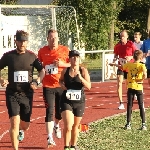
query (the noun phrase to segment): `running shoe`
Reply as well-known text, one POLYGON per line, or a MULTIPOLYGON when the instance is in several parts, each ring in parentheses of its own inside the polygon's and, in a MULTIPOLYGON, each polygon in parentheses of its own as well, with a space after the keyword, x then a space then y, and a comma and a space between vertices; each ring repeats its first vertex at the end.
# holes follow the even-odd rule
POLYGON ((147 128, 145 124, 142 124, 141 128, 139 129, 142 130, 147 130, 147 128))
POLYGON ((47 138, 48 146, 48 148, 55 146, 56 146, 55 141, 54 143, 53 139, 47 138))
POLYGON ((61 128, 57 127, 54 126, 54 130, 56 138, 59 138, 60 140, 61 136, 61 128))
POLYGON ((130 124, 126 124, 124 128, 126 130, 130 130, 131 128, 130 124))
POLYGON ((120 110, 125 109, 124 104, 120 104, 118 108, 120 110))
POLYGON ((19 130, 19 133, 18 140, 21 141, 24 139, 24 131, 23 130, 19 130))

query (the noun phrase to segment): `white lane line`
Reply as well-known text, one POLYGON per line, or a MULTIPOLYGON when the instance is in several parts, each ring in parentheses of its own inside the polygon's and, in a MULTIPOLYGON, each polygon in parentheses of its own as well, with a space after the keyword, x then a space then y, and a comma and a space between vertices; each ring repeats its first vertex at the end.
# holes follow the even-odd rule
POLYGON ((4 113, 6 111, 2 111, 1 113, 0 111, 0 114, 4 113))
POLYGON ((93 99, 93 97, 89 97, 91 98, 87 98, 89 99, 93 99))
POLYGON ((5 135, 10 131, 8 130, 5 131, 5 133, 4 131, 2 135, 0 135, 0 142, 1 140, 4 136, 5 135))
MULTIPOLYGON (((8 130, 7 130, 1 134, 0 137, 0 142, 4 136, 5 135, 10 131, 8 130)), ((40 119, 46 117, 44 116, 40 117, 38 117, 34 119, 29 120, 32 122, 32 121, 40 119)), ((39 106, 42 105, 44 104, 40 104, 39 106)), ((37 104, 36 106, 38 106, 37 104)))
POLYGON ((98 88, 100 87, 96 87, 94 88, 98 88))
MULTIPOLYGON (((10 131, 8 130, 7 130, 1 134, 0 137, 0 142, 4 136, 10 131)), ((32 121, 40 119, 46 117, 44 116, 40 116, 42 117, 38 117, 34 119, 29 120, 32 122, 32 121)))
POLYGON ((38 104, 40 105, 35 105, 37 106, 41 106, 45 104, 38 104))

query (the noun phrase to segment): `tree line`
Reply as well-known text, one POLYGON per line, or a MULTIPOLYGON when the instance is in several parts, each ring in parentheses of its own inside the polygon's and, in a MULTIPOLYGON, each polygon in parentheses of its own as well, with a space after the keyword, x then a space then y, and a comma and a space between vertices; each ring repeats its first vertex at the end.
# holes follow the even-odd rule
MULTIPOLYGON (((72 6, 76 9, 79 29, 80 29, 80 39, 84 44, 86 50, 98 50, 113 49, 114 45, 119 39, 119 34, 121 30, 126 29, 129 33, 129 37, 132 41, 134 32, 141 32, 142 34, 142 40, 146 39, 148 30, 150 30, 150 0, 104 0, 69 0, 53 0, 52 4, 62 6, 72 6)), ((18 0, 1 0, 1 4, 16 4, 18 0)))

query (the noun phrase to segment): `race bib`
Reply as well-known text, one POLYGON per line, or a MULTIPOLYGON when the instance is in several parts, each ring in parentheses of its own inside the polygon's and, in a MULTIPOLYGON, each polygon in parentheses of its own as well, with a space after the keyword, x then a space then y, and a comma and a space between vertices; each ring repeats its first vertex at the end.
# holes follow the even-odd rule
POLYGON ((46 74, 46 75, 53 74, 58 74, 58 67, 54 66, 54 64, 49 64, 51 65, 47 65, 45 66, 46 74))
POLYGON ((17 71, 15 72, 14 73, 14 82, 28 82, 28 71, 17 71))
POLYGON ((75 90, 69 89, 71 90, 67 90, 66 94, 66 98, 70 100, 80 100, 81 98, 81 90, 75 90))
POLYGON ((119 63, 122 65, 126 64, 127 60, 122 58, 119 58, 119 63))

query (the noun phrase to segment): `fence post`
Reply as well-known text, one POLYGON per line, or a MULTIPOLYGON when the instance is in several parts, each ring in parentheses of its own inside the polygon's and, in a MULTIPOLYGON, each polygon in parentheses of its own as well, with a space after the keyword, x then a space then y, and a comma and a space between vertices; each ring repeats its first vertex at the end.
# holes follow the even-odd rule
POLYGON ((2 33, 3 27, 2 18, 1 7, 1 3, 0 6, 0 25, 1 23, 0 32, 0 57, 1 59, 1 55, 3 46, 2 33))
POLYGON ((52 16, 52 28, 55 30, 57 30, 56 21, 56 11, 54 7, 51 8, 52 16))
POLYGON ((103 50, 102 55, 102 82, 106 81, 105 80, 105 50, 103 50))

